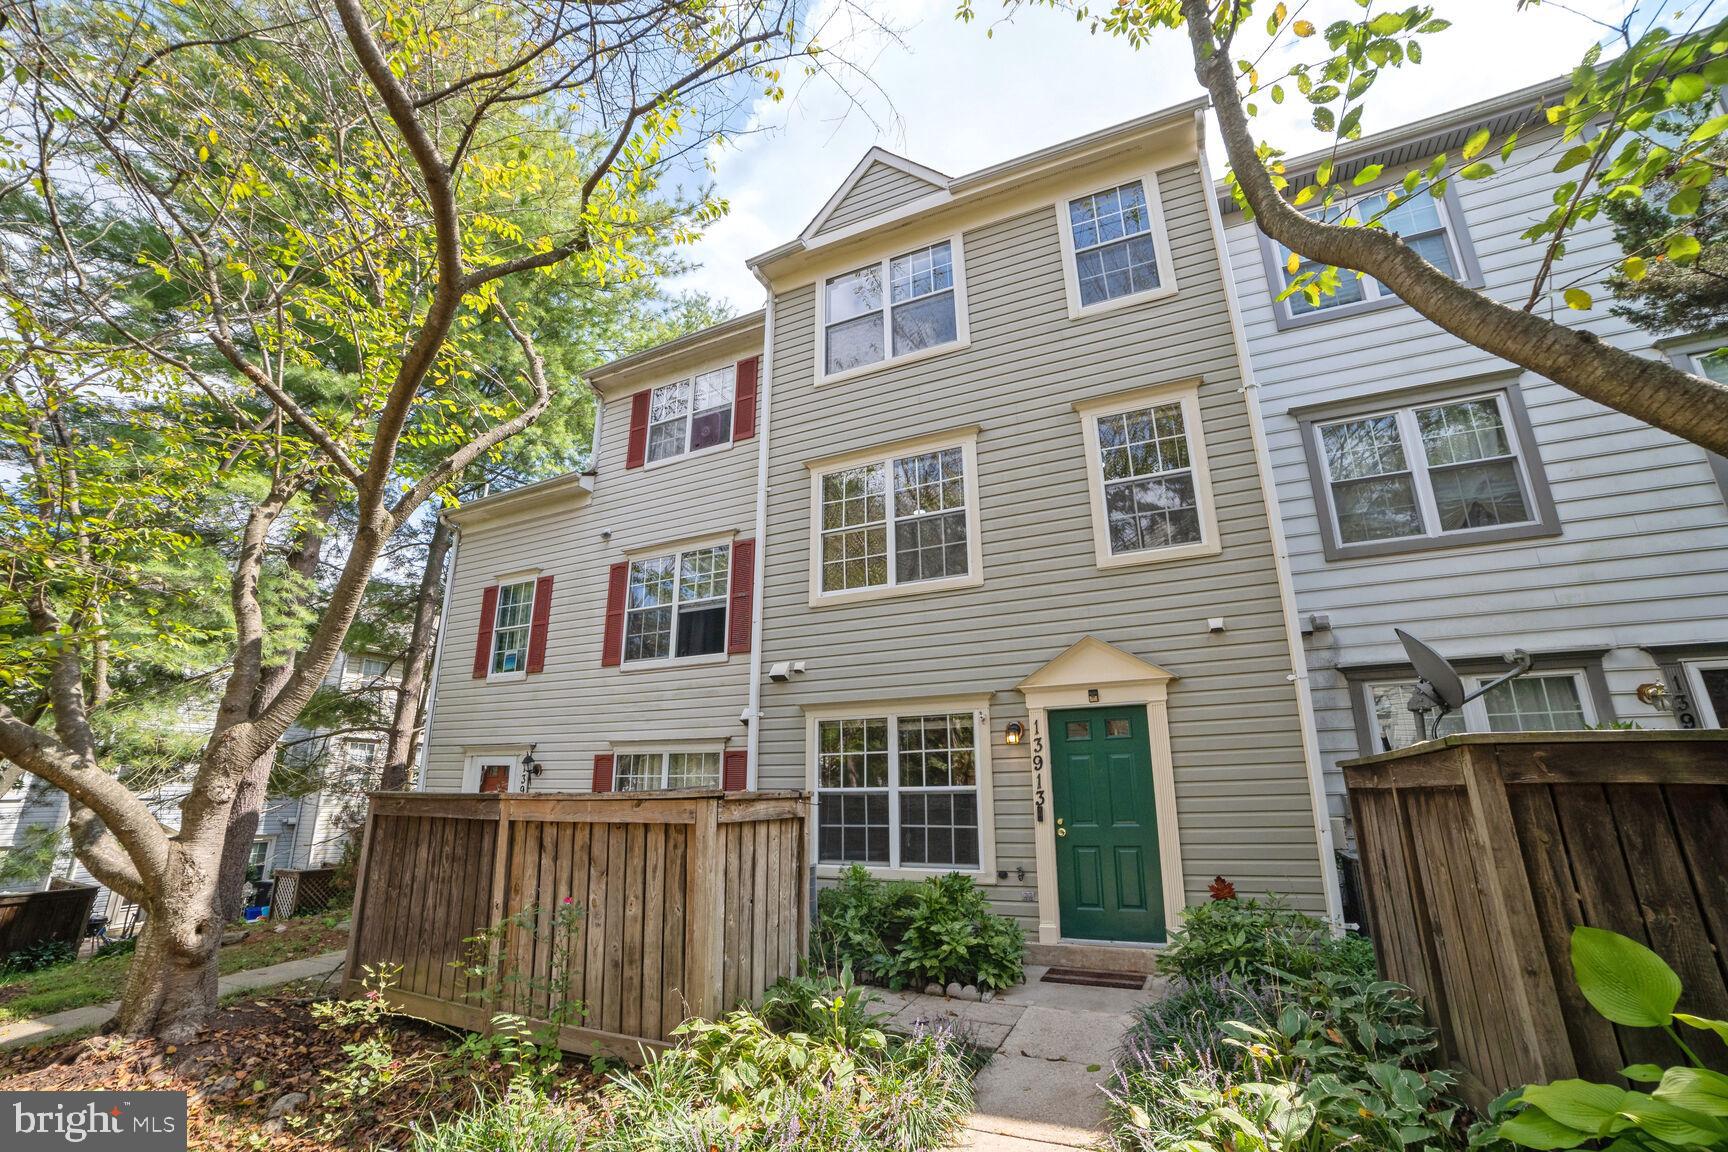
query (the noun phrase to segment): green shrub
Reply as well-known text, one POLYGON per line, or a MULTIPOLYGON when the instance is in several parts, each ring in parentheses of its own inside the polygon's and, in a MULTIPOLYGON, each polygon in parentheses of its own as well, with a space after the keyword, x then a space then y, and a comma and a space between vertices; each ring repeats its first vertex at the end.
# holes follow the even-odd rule
POLYGON ((137 936, 107 941, 98 947, 94 954, 93 958, 98 959, 120 956, 128 956, 134 953, 137 947, 137 936))
POLYGON ((434 1120, 427 1126, 412 1126, 413 1152, 577 1152, 584 1147, 587 1126, 584 1117, 524 1080, 516 1080, 501 1097, 482 1097, 474 1108, 447 1121, 434 1120))
POLYGON ((6 957, 4 963, 0 967, 0 974, 23 974, 41 971, 72 962, 77 958, 77 947, 64 941, 41 941, 12 950, 6 957))
POLYGON ((860 980, 896 988, 955 982, 993 989, 1007 988, 1023 980, 1024 936, 1016 920, 991 914, 986 898, 967 875, 951 873, 916 882, 878 880, 856 864, 844 872, 836 885, 820 892, 813 950, 818 966, 838 968, 848 965, 860 980))
POLYGON ((851 1049, 862 1046, 866 1032, 880 1031, 889 1014, 870 1010, 877 998, 866 989, 852 982, 850 970, 844 968, 839 978, 822 975, 783 978, 766 992, 760 1013, 771 1027, 781 1031, 802 1032, 824 1042, 851 1049))
POLYGON ((1160 970, 1197 984, 1219 980, 1254 983, 1282 976, 1306 978, 1321 970, 1341 970, 1366 978, 1374 974, 1372 945, 1364 939, 1345 937, 1335 941, 1324 923, 1291 908, 1278 896, 1266 900, 1229 898, 1192 906, 1185 911, 1183 923, 1159 958, 1160 970))
POLYGON ((775 1031, 764 1016, 740 1009, 715 1022, 693 1020, 678 1028, 680 1043, 641 1070, 615 1078, 604 1102, 605 1123, 587 1137, 593 1152, 659 1152, 666 1149, 727 1149, 739 1152, 797 1147, 822 1152, 912 1152, 951 1144, 972 1102, 963 1048, 947 1030, 923 1032, 903 1041, 877 1029, 854 992, 802 982, 781 987, 771 999, 773 1018, 810 1020, 813 1031, 775 1031), (817 993, 804 1003, 803 992, 817 993))

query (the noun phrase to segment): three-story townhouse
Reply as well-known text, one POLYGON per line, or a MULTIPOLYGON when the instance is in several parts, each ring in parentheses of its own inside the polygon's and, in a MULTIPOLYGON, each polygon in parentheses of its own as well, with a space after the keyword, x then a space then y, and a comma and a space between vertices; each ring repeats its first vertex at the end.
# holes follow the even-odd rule
MULTIPOLYGON (((719 754, 725 787, 806 789, 815 797, 811 852, 821 879, 857 863, 884 877, 965 872, 1055 956, 1105 962, 1090 945, 1158 944, 1219 874, 1247 893, 1282 892, 1307 911, 1336 916, 1338 896, 1300 678, 1300 642, 1228 289, 1221 222, 1204 172, 1202 104, 1192 102, 965 176, 952 177, 873 148, 799 237, 750 262, 769 299, 763 312, 601 369, 597 470, 476 502, 450 514, 461 530, 424 777, 427 788, 572 790, 714 783, 684 770, 681 753, 719 754), (690 557, 731 542, 729 651, 684 655, 685 610, 718 604, 716 569, 690 557), (504 662, 501 633, 534 615, 505 616, 505 591, 552 580, 540 660, 529 623, 523 668, 504 662), (700 422, 724 407, 703 374, 731 369, 735 380, 730 443, 700 422), (655 459, 663 422, 671 456, 655 459), (520 777, 528 755, 542 775, 520 777)), ((1119 948, 1114 961, 1143 965, 1145 954, 1119 948)))
MULTIPOLYGON (((1728 716, 1728 466, 1708 453, 1489 355, 1429 323, 1372 280, 1347 274, 1334 296, 1279 298, 1288 283, 1288 257, 1235 211, 1221 188, 1234 276, 1263 410, 1299 609, 1335 838, 1346 834, 1341 760, 1415 742, 1418 725, 1406 706, 1415 676, 1392 629, 1399 626, 1434 646, 1457 666, 1472 690, 1509 670, 1503 654, 1525 648, 1535 669, 1448 717, 1441 731, 1561 729, 1629 723, 1647 728, 1721 726, 1728 716)), ((1503 303, 1525 307, 1544 252, 1521 235, 1550 212, 1558 186, 1576 174, 1553 171, 1564 146, 1540 111, 1567 87, 1563 82, 1529 88, 1347 145, 1335 158, 1335 178, 1351 195, 1332 211, 1368 219, 1386 209, 1385 188, 1482 129, 1522 130, 1518 149, 1492 180, 1449 182, 1438 196, 1422 192, 1391 208, 1382 221, 1432 262, 1503 303), (1354 187, 1355 173, 1384 164, 1385 177, 1354 187)), ((1710 332, 1659 341, 1613 315, 1602 278, 1619 257, 1609 221, 1580 221, 1539 296, 1543 313, 1587 329, 1608 343, 1716 374, 1728 369, 1710 332), (1566 308, 1561 291, 1576 284, 1594 293, 1595 305, 1583 313, 1566 308)), ((1324 158, 1318 154, 1285 161, 1294 187, 1324 158)))

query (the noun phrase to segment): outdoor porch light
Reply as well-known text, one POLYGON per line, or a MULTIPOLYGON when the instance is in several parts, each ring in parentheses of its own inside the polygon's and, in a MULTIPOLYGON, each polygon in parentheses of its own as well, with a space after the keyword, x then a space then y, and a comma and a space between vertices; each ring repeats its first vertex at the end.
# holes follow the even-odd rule
POLYGON ((531 790, 533 780, 542 772, 543 766, 533 757, 533 751, 537 744, 531 744, 529 749, 524 755, 521 762, 523 782, 523 792, 531 790))
POLYGON ((1024 730, 1023 725, 1017 721, 1012 721, 1007 724, 1005 731, 1005 742, 1010 745, 1017 745, 1022 741, 1024 730))

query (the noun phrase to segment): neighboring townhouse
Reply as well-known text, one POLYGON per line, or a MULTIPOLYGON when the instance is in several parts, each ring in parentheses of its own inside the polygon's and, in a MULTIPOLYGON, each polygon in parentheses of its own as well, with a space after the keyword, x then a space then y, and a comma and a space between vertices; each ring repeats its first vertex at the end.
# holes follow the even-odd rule
POLYGON ((567 475, 468 503, 446 515, 460 530, 450 578, 422 778, 428 789, 540 791, 745 786, 758 476, 757 385, 764 317, 757 312, 608 365, 589 376, 597 397, 594 472, 567 475))
MULTIPOLYGON (((1263 410, 1308 656, 1308 673, 1333 818, 1347 817, 1339 760, 1413 743, 1420 735, 1406 704, 1414 676, 1392 631, 1399 626, 1435 646, 1477 687, 1509 669, 1502 654, 1521 646, 1534 657, 1535 671, 1449 716, 1443 730, 1509 731, 1633 724, 1646 728, 1721 726, 1728 718, 1728 471, 1720 458, 1495 358, 1434 326, 1370 279, 1347 275, 1337 296, 1275 300, 1287 283, 1287 255, 1235 212, 1222 190, 1232 265, 1263 410)), ((1520 235, 1549 212, 1563 175, 1552 170, 1563 147, 1538 110, 1558 90, 1550 83, 1345 145, 1333 170, 1357 217, 1385 208, 1384 190, 1441 151, 1452 153, 1477 129, 1522 130, 1518 150, 1492 180, 1449 182, 1441 196, 1418 195, 1393 208, 1384 223, 1435 264, 1505 304, 1525 305, 1544 252, 1520 235), (1385 165, 1385 178, 1355 188, 1353 177, 1368 165, 1385 165)), ((1609 222, 1598 217, 1574 230, 1538 304, 1544 314, 1583 327, 1611 344, 1717 375, 1726 368, 1709 333, 1660 342, 1611 315, 1602 276, 1618 257, 1609 222), (1582 277, 1597 302, 1587 313, 1569 310, 1559 296, 1582 277)), ((1286 160, 1293 187, 1304 183, 1322 155, 1286 160)))
POLYGON ((1218 874, 1247 892, 1285 892, 1300 908, 1336 917, 1338 899, 1315 750, 1305 736, 1300 643, 1228 290, 1222 230, 1201 151, 1203 106, 1197 101, 958 178, 873 148, 801 235, 750 263, 769 293, 766 310, 600 370, 596 469, 475 502, 448 515, 460 528, 423 779, 429 789, 637 789, 712 782, 716 753, 726 787, 807 789, 814 797, 813 848, 821 878, 856 862, 885 877, 964 871, 1040 942, 1158 943, 1218 874), (722 424, 729 370, 732 430, 722 424))

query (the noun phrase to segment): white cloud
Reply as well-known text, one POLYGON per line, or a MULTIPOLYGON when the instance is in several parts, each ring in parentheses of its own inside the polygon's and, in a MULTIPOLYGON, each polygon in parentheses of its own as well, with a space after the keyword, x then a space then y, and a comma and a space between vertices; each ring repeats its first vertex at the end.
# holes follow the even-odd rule
MULTIPOLYGON (((807 86, 785 105, 764 105, 756 111, 757 128, 711 155, 717 192, 730 203, 730 213, 687 253, 698 267, 672 287, 712 292, 744 311, 759 305, 762 293, 743 261, 796 236, 873 143, 951 175, 967 172, 1180 102, 1200 93, 1181 33, 1160 33, 1140 51, 1050 10, 1030 9, 986 36, 990 0, 977 0, 980 20, 965 26, 953 18, 954 0, 863 0, 885 22, 903 29, 902 43, 883 46, 868 72, 881 95, 862 94, 863 109, 822 82, 807 86)), ((1384 75, 1371 93, 1365 131, 1379 131, 1556 76, 1574 66, 1603 29, 1551 5, 1519 13, 1513 0, 1457 0, 1439 7, 1455 26, 1427 40, 1424 64, 1384 75)), ((1264 134, 1294 154, 1324 143, 1293 102, 1275 110, 1263 101, 1264 134)), ((1349 0, 1317 0, 1305 14, 1318 24, 1359 8, 1349 0)), ((1611 18, 1631 7, 1631 0, 1585 0, 1584 10, 1611 18)))

